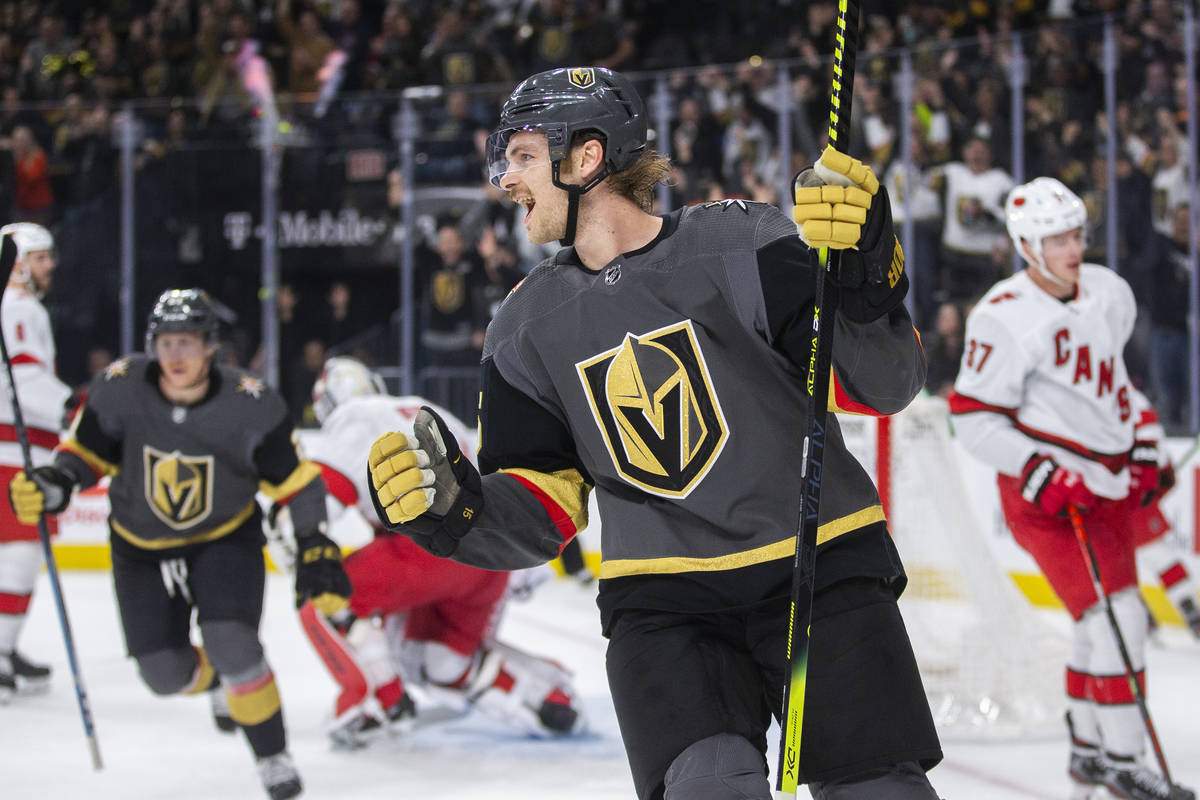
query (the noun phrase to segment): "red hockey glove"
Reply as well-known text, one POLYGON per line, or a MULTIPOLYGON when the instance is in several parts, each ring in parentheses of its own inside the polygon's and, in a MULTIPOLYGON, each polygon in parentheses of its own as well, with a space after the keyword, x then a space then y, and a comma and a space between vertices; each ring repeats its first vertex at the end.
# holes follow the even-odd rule
POLYGON ((1068 505, 1074 506, 1084 513, 1097 502, 1097 498, 1086 486, 1081 476, 1061 467, 1051 456, 1034 454, 1022 470, 1022 497, 1027 501, 1038 506, 1048 513, 1057 516, 1066 515, 1068 505))
POLYGON ((1161 498, 1175 483, 1174 471, 1170 464, 1160 468, 1158 461, 1159 453, 1157 442, 1150 440, 1139 440, 1135 441, 1131 452, 1130 475, 1131 479, 1130 495, 1139 499, 1141 506, 1145 507, 1161 498))

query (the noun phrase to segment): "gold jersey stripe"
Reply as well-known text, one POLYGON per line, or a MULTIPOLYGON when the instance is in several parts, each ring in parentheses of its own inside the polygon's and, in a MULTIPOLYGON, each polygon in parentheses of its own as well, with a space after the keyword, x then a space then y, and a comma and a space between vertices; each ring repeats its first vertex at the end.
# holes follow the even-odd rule
POLYGON ((578 470, 568 469, 547 473, 521 468, 498 469, 498 472, 520 478, 533 484, 566 513, 577 533, 588 525, 588 497, 591 487, 584 481, 578 470))
POLYGON ((239 513, 225 523, 215 528, 181 537, 146 539, 138 536, 121 524, 114 518, 110 518, 112 528, 128 542, 144 549, 157 550, 212 541, 229 533, 245 522, 255 510, 256 502, 252 499, 239 513))
POLYGON ((290 497, 298 492, 321 474, 320 467, 308 459, 304 459, 283 482, 277 485, 264 481, 260 481, 259 486, 260 491, 274 501, 290 497))
MULTIPOLYGON (((794 556, 796 545, 794 536, 764 546, 724 556, 709 558, 666 557, 647 559, 619 559, 602 561, 599 573, 599 578, 612 578, 643 574, 672 574, 688 572, 704 572, 729 570, 794 556)), ((848 532, 885 519, 882 506, 876 504, 822 525, 818 529, 817 545, 822 544, 848 532)))
POLYGON ((74 436, 70 435, 60 443, 58 449, 67 451, 84 461, 87 465, 98 477, 115 475, 119 470, 119 466, 102 458, 80 443, 74 436))

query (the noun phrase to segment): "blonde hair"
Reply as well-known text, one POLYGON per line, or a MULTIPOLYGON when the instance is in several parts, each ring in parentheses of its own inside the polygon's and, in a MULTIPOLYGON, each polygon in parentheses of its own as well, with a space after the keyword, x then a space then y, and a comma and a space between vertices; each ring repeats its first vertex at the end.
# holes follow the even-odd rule
MULTIPOLYGON (((605 181, 613 192, 633 202, 644 211, 651 212, 655 195, 655 189, 659 183, 666 182, 673 168, 669 158, 648 147, 642 151, 635 163, 626 170, 609 175, 605 181)), ((585 131, 575 134, 572 140, 572 148, 580 146, 589 141, 599 141, 603 147, 607 147, 606 137, 595 131, 585 131)))
POLYGON ((629 168, 608 177, 607 181, 611 189, 616 193, 631 200, 644 211, 651 212, 655 196, 655 188, 661 183, 665 182, 672 171, 672 165, 669 158, 648 147, 640 155, 637 161, 629 168))

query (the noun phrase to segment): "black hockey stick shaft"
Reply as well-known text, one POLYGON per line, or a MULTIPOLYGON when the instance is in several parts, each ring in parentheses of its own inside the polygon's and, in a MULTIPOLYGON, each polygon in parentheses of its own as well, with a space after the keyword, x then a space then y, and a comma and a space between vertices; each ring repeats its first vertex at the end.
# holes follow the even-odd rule
POLYGON ((1150 715, 1144 691, 1137 677, 1129 651, 1114 611, 1110 597, 1104 589, 1094 550, 1086 531, 1081 512, 1072 504, 1069 508, 1070 518, 1085 561, 1086 561, 1096 594, 1101 599, 1121 656, 1126 676, 1140 713, 1163 776, 1170 784, 1172 780, 1156 730, 1150 715))
MULTIPOLYGON (((67 655, 85 735, 88 741, 93 768, 99 772, 103 767, 96 731, 90 705, 76 655, 76 651, 64 600, 61 583, 44 514, 39 517, 37 526, 67 655)), ((18 397, 10 357, 4 337, 0 334, 0 356, 3 360, 9 386, 14 424, 26 474, 33 475, 33 467, 30 446, 18 397)), ((16 261, 17 247, 11 236, 4 236, 0 246, 0 279, 7 280, 16 261)))
MULTIPOLYGON (((827 425, 829 381, 832 366, 833 332, 839 297, 837 293, 827 291, 831 273, 840 267, 840 251, 822 248, 816 281, 810 358, 807 373, 808 404, 802 453, 802 489, 796 549, 794 558, 781 723, 781 736, 775 786, 777 798, 794 797, 798 791, 799 763, 810 640, 822 474, 827 425)), ((847 148, 856 57, 860 9, 857 0, 839 0, 828 134, 830 145, 844 152, 847 148)))

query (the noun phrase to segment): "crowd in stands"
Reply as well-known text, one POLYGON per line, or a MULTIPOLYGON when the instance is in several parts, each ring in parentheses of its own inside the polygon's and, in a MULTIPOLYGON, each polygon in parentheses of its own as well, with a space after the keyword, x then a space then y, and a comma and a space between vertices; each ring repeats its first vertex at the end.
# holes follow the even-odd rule
MULTIPOLYGON (((734 196, 779 203, 783 176, 812 161, 822 149, 836 9, 834 2, 692 0, 686 11, 670 0, 137 0, 97 4, 66 0, 0 0, 0 218, 40 221, 60 233, 64 278, 89 276, 100 237, 115 238, 122 103, 137 100, 139 189, 153 232, 172 237, 139 252, 140 298, 175 280, 203 284, 254 319, 257 271, 224 278, 204 240, 204 204, 228 201, 205 183, 216 172, 196 151, 254 147, 254 123, 267 115, 309 149, 290 151, 284 166, 305 177, 333 150, 376 148, 385 154, 382 168, 365 168, 380 190, 361 196, 340 188, 337 204, 397 220, 401 206, 393 117, 402 89, 433 84, 445 90, 423 106, 414 179, 421 184, 481 185, 483 139, 514 80, 541 69, 587 62, 637 74, 649 99, 655 73, 668 78, 670 127, 659 141, 674 160, 673 204, 734 196), (791 141, 779 143, 779 64, 787 66, 791 141)), ((1013 33, 1020 34, 1024 67, 1024 177, 1055 175, 1085 198, 1091 219, 1089 259, 1116 264, 1136 290, 1143 320, 1127 360, 1173 430, 1187 424, 1188 172, 1196 156, 1187 146, 1182 13, 1168 0, 925 0, 873 6, 863 23, 851 149, 867 156, 892 193, 898 229, 908 221, 917 321, 931 344, 931 391, 944 392, 953 379, 965 311, 985 288, 1014 267, 1000 209, 1015 178, 1012 120, 1013 33), (1106 254, 1107 181, 1101 21, 1108 15, 1117 23, 1118 253, 1106 254), (911 116, 901 106, 897 81, 900 48, 907 48, 916 77, 911 116), (910 182, 900 160, 904 120, 911 119, 911 156, 918 170, 910 182)), ((418 248, 422 367, 459 367, 473 363, 491 310, 537 257, 494 192, 468 226, 452 214, 437 218, 418 248)), ((368 330, 393 336, 387 322, 399 287, 346 263, 287 271, 288 295, 281 298, 286 386, 299 406, 323 353, 358 349, 366 358, 387 359, 363 344, 368 330)), ((94 307, 97 294, 115 297, 115 273, 51 305, 82 336, 114 349, 111 317, 94 307)), ((248 364, 255 354, 255 337, 244 333, 232 356, 248 364)), ((70 378, 83 380, 87 353, 63 359, 70 378)), ((287 191, 318 196, 325 184, 298 180, 287 191)))

